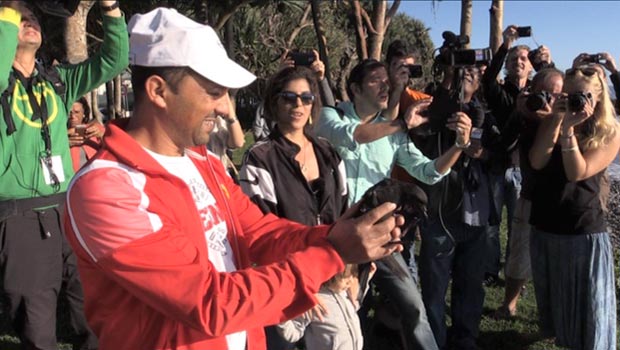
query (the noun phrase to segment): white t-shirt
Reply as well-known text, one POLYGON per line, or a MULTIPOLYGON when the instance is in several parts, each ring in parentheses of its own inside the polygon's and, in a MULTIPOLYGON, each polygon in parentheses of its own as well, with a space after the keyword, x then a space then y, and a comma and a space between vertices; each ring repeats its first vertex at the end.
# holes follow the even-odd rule
MULTIPOLYGON (((216 205, 215 198, 208 188, 195 165, 187 155, 181 156, 164 156, 145 149, 160 165, 173 175, 177 176, 186 183, 191 192, 198 211, 203 222, 204 233, 208 248, 209 259, 218 272, 229 272, 236 271, 236 267, 234 261, 234 253, 227 238, 227 226, 225 221, 221 214, 220 210, 216 205)), ((243 331, 226 335, 229 350, 244 350, 246 343, 246 332, 243 331)))

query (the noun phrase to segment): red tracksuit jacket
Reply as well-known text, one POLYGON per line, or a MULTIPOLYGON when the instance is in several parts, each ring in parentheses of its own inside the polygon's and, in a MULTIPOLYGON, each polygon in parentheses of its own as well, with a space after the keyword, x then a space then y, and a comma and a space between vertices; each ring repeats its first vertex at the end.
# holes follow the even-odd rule
POLYGON ((76 254, 85 294, 85 313, 92 328, 99 338, 101 349, 182 349, 221 350, 227 348, 225 335, 243 330, 247 331, 248 350, 266 349, 262 326, 276 323, 296 316, 310 308, 315 302, 314 295, 322 283, 344 268, 343 262, 326 238, 329 226, 311 228, 269 215, 264 215, 242 192, 226 174, 219 161, 202 147, 188 152, 204 179, 227 223, 229 241, 234 252, 238 272, 219 273, 209 261, 203 227, 189 189, 182 180, 170 174, 122 129, 124 121, 108 127, 102 150, 75 176, 67 193, 67 210, 65 226, 68 239, 76 254))

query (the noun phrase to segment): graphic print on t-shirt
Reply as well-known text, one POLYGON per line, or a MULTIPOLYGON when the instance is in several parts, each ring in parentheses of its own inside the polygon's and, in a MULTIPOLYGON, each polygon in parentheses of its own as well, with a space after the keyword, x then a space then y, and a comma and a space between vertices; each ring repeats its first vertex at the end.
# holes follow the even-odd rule
POLYGON ((227 247, 228 243, 227 236, 227 229, 225 221, 221 218, 219 210, 216 205, 215 200, 212 194, 207 188, 202 179, 188 178, 187 182, 197 207, 200 217, 202 221, 206 239, 210 250, 217 252, 223 256, 227 255, 227 247))

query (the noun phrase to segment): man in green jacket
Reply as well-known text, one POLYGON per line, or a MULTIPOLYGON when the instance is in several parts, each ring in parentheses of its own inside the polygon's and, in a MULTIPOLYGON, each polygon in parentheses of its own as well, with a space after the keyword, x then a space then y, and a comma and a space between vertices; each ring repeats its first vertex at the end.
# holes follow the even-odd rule
MULTIPOLYGON (((6 297, 9 302, 10 317, 24 349, 56 349, 56 311, 57 297, 63 280, 67 281, 67 294, 72 305, 73 321, 82 324, 79 328, 89 334, 82 311, 82 292, 73 254, 64 239, 61 229, 60 212, 65 200, 65 192, 71 179, 74 175, 67 136, 68 111, 75 100, 120 73, 128 64, 128 41, 126 25, 116 0, 99 1, 103 15, 104 39, 100 52, 83 63, 46 68, 37 62, 36 55, 42 43, 41 27, 33 12, 20 1, 3 1, 0 5, 0 89, 2 104, 0 123, 0 252, 0 271, 6 297)), ((92 337, 82 347, 96 348, 96 339, 92 337)))

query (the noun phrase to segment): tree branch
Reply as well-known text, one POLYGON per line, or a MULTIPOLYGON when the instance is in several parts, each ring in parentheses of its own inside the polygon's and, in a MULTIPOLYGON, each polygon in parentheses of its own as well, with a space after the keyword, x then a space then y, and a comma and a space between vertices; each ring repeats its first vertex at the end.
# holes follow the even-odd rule
POLYGON ((393 16, 395 16, 398 10, 401 0, 394 0, 394 1, 389 9, 385 19, 385 28, 387 28, 388 27, 393 16))
POLYGON ((308 18, 308 17, 311 12, 311 5, 309 2, 305 9, 304 13, 298 26, 294 28, 290 35, 288 40, 287 41, 287 48, 291 49, 290 48, 298 34, 300 33, 302 29, 311 25, 312 25, 312 23, 308 18))
POLYGON ((364 8, 360 6, 360 13, 363 19, 369 33, 376 34, 377 34, 377 32, 367 12, 364 8))

